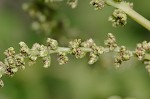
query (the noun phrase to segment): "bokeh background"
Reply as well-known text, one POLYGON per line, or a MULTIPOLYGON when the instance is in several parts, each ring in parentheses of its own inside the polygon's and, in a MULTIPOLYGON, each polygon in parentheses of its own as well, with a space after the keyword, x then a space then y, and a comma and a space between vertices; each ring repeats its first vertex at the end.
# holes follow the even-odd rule
MULTIPOLYGON (((51 67, 47 69, 43 68, 42 62, 39 60, 35 65, 31 66, 26 65, 26 69, 20 71, 16 73, 14 77, 3 76, 3 80, 6 86, 0 89, 0 99, 107 99, 109 96, 118 95, 122 97, 134 97, 137 99, 150 99, 150 77, 143 64, 136 59, 132 59, 131 61, 123 63, 120 70, 118 71, 114 69, 113 60, 113 54, 109 53, 100 57, 99 61, 92 65, 88 65, 88 56, 82 59, 76 59, 72 56, 69 56, 70 61, 65 65, 60 66, 57 61, 57 56, 53 55, 51 67)), ((61 34, 63 31, 58 33, 54 35, 46 35, 43 33, 37 33, 31 29, 31 24, 32 20, 27 13, 22 10, 22 4, 29 0, 0 0, 0 60, 5 59, 3 54, 4 50, 11 46, 15 48, 18 53, 19 51, 19 47, 18 43, 22 41, 26 42, 30 47, 36 42, 40 43, 44 43, 45 38, 50 37, 58 40, 63 47, 70 40, 74 38, 81 38, 85 40, 89 38, 93 38, 98 45, 103 45, 103 41, 106 39, 107 33, 112 32, 116 37, 119 45, 125 45, 128 49, 134 50, 136 44, 145 40, 150 40, 150 32, 129 18, 126 26, 124 27, 113 28, 110 22, 107 21, 109 16, 112 14, 113 8, 108 6, 101 10, 95 11, 89 4, 89 0, 79 0, 79 3, 76 9, 72 9, 66 5, 66 1, 63 1, 58 10, 59 17, 65 17, 70 27, 72 28, 71 33, 66 39, 65 33, 61 34)), ((134 2, 134 9, 145 17, 150 20, 150 15, 149 8, 150 0, 144 0, 142 1, 138 0, 128 0, 134 2)))

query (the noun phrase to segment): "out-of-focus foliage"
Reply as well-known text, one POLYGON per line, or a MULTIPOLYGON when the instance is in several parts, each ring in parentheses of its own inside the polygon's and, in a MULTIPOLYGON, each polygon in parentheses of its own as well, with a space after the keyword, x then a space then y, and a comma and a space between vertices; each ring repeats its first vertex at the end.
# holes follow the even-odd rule
MULTIPOLYGON (((46 69, 43 68, 41 60, 32 67, 26 66, 26 69, 24 71, 20 71, 12 78, 5 76, 2 78, 5 82, 5 86, 0 91, 0 99, 106 99, 111 96, 117 95, 123 97, 134 97, 138 99, 150 99, 150 78, 143 64, 132 59, 131 61, 124 63, 119 71, 115 70, 112 64, 113 57, 111 52, 106 55, 103 55, 99 61, 93 65, 87 65, 88 58, 80 59, 78 60, 69 55, 70 61, 65 65, 61 66, 56 62, 55 55, 53 55, 52 64, 50 68, 46 69)), ((67 43, 69 39, 78 38, 86 39, 91 38, 95 40, 98 45, 102 44, 108 32, 112 32, 116 37, 117 41, 120 45, 124 45, 130 48, 131 50, 135 48, 136 44, 145 40, 150 40, 149 37, 150 36, 149 32, 139 25, 133 21, 129 19, 127 24, 125 27, 113 28, 108 21, 108 17, 113 11, 112 7, 106 7, 102 10, 96 11, 89 5, 89 0, 79 0, 77 8, 72 9, 66 5, 66 2, 62 2, 61 7, 57 13, 61 13, 57 17, 63 18, 65 15, 71 28, 75 28, 67 31, 72 32, 66 37, 65 33, 58 30, 56 34, 50 35, 49 37, 56 39, 63 45, 67 43)), ((16 2, 8 0, 1 0, 0 3, 0 55, 1 55, 0 59, 3 60, 4 58, 3 54, 4 50, 11 46, 18 48, 18 42, 23 41, 30 45, 36 42, 43 43, 44 39, 47 38, 44 34, 38 34, 31 30, 30 25, 32 20, 21 8, 21 4, 28 1, 24 0, 20 0, 16 2)), ((150 1, 146 0, 141 1, 129 0, 134 2, 134 9, 144 16, 150 20, 150 16, 148 8, 150 1)))

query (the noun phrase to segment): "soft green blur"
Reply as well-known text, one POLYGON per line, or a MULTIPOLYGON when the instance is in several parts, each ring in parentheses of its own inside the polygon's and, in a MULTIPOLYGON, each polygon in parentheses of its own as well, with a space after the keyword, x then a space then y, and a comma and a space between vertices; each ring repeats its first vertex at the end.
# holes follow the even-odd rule
MULTIPOLYGON (((3 78, 5 85, 4 87, 0 89, 0 99, 106 99, 111 96, 116 95, 123 97, 133 97, 137 99, 150 99, 150 78, 143 64, 135 59, 124 63, 119 71, 115 70, 112 62, 113 58, 113 54, 111 53, 101 57, 98 62, 92 65, 88 65, 88 56, 83 59, 76 59, 72 56, 69 56, 69 63, 62 66, 58 65, 57 59, 56 55, 52 55, 52 63, 51 67, 47 69, 43 68, 41 60, 39 60, 35 65, 31 66, 26 65, 26 69, 20 71, 16 73, 14 77, 3 76, 3 78)), ((60 13, 60 17, 65 15, 69 20, 70 27, 80 30, 80 32, 76 38, 81 38, 85 40, 89 38, 93 38, 97 44, 102 45, 107 35, 107 33, 112 32, 116 37, 119 45, 124 45, 129 49, 133 50, 138 42, 142 42, 144 40, 149 40, 150 32, 132 20, 128 18, 128 24, 124 27, 113 28, 107 20, 109 15, 111 15, 113 8, 108 6, 101 10, 96 11, 88 5, 90 0, 79 0, 79 6, 75 9, 71 9, 64 3, 59 11, 60 13)), ((32 44, 36 42, 43 43, 45 38, 44 34, 38 34, 32 30, 30 26, 31 20, 29 16, 21 8, 21 4, 26 0, 18 0, 16 3, 12 0, 1 0, 0 3, 0 58, 3 62, 4 57, 3 53, 5 49, 11 46, 15 48, 18 53, 19 48, 18 44, 20 41, 24 41, 31 47, 32 44)), ((134 9, 144 16, 150 20, 149 5, 150 1, 146 0, 129 0, 134 2, 134 9)), ((60 43, 65 41, 62 39, 60 43)))

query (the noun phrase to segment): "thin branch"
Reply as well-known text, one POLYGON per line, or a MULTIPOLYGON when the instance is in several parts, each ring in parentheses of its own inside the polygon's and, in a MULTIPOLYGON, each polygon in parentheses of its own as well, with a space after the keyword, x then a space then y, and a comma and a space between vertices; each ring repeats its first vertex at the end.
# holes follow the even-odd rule
POLYGON ((116 2, 113 0, 105 0, 105 3, 109 5, 122 10, 127 14, 134 20, 138 23, 140 24, 144 27, 150 31, 150 21, 145 18, 134 10, 125 2, 124 1, 120 2, 116 2))

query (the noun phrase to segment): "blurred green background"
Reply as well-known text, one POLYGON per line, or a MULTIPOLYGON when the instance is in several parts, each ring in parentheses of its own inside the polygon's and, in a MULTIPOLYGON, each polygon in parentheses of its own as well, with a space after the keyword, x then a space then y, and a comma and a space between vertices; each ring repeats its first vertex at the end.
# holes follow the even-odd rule
MULTIPOLYGON (((92 65, 88 65, 88 57, 83 59, 76 59, 72 56, 69 56, 70 61, 66 65, 60 66, 56 60, 56 55, 52 55, 52 64, 50 68, 46 69, 41 66, 43 66, 41 61, 38 61, 35 65, 31 66, 27 65, 25 70, 21 70, 14 75, 16 76, 12 77, 3 76, 3 80, 6 86, 0 89, 0 99, 106 99, 110 96, 114 95, 118 95, 122 97, 134 97, 137 99, 150 99, 150 78, 144 66, 141 62, 135 61, 138 59, 132 59, 131 61, 123 63, 121 70, 118 71, 114 69, 113 60, 113 55, 110 53, 100 57, 99 61, 92 65)), ((70 35, 74 35, 68 39, 77 38, 81 38, 85 40, 89 38, 93 38, 98 45, 103 45, 103 41, 106 39, 107 33, 112 32, 116 37, 119 45, 124 45, 133 51, 138 42, 142 42, 144 40, 150 40, 150 32, 132 20, 128 18, 128 24, 124 27, 113 28, 109 22, 107 21, 113 10, 113 8, 108 6, 101 10, 96 11, 88 5, 90 0, 80 0, 77 9, 72 9, 67 6, 66 5, 65 1, 61 4, 61 8, 57 10, 60 14, 59 18, 60 17, 65 15, 69 22, 70 27, 76 29, 77 33, 72 34, 70 35)), ((30 25, 32 20, 28 15, 28 14, 23 11, 21 6, 23 2, 27 2, 27 0, 0 0, 0 60, 5 59, 3 54, 4 50, 11 46, 15 48, 18 53, 19 47, 18 43, 21 41, 25 42, 31 47, 34 42, 44 43, 44 39, 48 37, 47 35, 37 33, 31 29, 30 25)), ((146 0, 141 1, 139 0, 128 0, 134 2, 134 9, 145 17, 150 20, 150 16, 149 7, 150 1, 146 0)), ((59 39, 60 43, 64 42, 67 43, 67 40, 59 39)), ((66 36, 63 34, 62 38, 66 36)), ((56 36, 53 38, 57 39, 56 36)), ((59 33, 56 34, 59 35, 59 33)))

